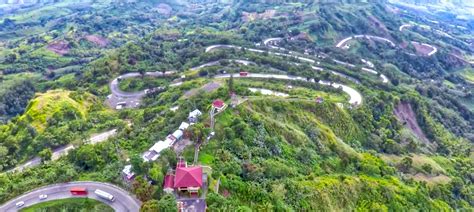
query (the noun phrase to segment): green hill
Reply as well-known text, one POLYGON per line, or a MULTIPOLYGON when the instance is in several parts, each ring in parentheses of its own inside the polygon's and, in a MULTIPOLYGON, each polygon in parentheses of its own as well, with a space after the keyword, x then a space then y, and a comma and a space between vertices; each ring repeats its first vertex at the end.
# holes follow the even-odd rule
POLYGON ((35 98, 29 103, 24 114, 20 117, 20 121, 24 120, 28 120, 31 126, 32 126, 40 132, 44 131, 48 124, 48 120, 56 116, 60 113, 73 119, 82 119, 86 118, 89 108, 98 101, 90 94, 84 94, 83 96, 79 96, 75 93, 71 93, 71 91, 57 90, 51 90, 45 93, 37 94, 35 98))

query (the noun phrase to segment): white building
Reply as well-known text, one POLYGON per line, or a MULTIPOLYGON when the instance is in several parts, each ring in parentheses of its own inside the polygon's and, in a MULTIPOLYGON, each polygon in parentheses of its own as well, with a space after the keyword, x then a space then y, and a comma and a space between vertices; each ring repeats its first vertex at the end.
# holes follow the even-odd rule
POLYGON ((182 122, 180 126, 179 125, 179 129, 183 131, 187 129, 187 128, 191 125, 186 122, 182 122))
POLYGON ((191 124, 193 124, 197 122, 198 122, 198 118, 202 115, 202 112, 197 109, 189 113, 188 119, 191 124))
POLYGON ((146 162, 153 161, 157 160, 160 154, 160 152, 168 148, 173 144, 173 140, 167 139, 164 141, 159 141, 154 144, 149 150, 144 153, 142 157, 146 162))
POLYGON ((136 173, 132 172, 132 165, 126 165, 122 171, 122 173, 127 180, 130 180, 134 178, 135 174, 136 173))

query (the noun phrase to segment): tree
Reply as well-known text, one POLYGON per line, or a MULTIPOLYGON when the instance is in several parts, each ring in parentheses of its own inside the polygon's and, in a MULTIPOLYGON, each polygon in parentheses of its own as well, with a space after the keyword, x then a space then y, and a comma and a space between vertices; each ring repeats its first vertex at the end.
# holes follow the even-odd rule
POLYGON ((130 161, 132 166, 133 172, 134 172, 138 175, 139 175, 143 174, 147 172, 149 168, 149 164, 146 162, 144 162, 142 158, 137 154, 135 154, 131 156, 130 161))
POLYGON ((152 167, 149 171, 149 175, 148 175, 150 179, 151 179, 158 184, 162 184, 160 183, 163 182, 164 176, 163 177, 162 167, 159 165, 155 163, 154 163, 152 167))
POLYGON ((154 191, 155 191, 154 187, 147 182, 142 176, 137 176, 134 181, 132 187, 133 185, 133 190, 134 192, 141 201, 145 202, 152 199, 154 191))
POLYGON ((228 81, 228 89, 231 94, 234 90, 234 82, 233 75, 231 75, 228 81))
POLYGON ((158 209, 159 212, 165 212, 178 211, 176 200, 174 196, 170 194, 167 194, 160 199, 158 203, 159 208, 158 209))
POLYGON ((159 210, 159 204, 158 200, 149 200, 151 201, 144 202, 144 203, 141 207, 140 212, 155 212, 159 210))
POLYGON ((202 142, 205 138, 208 133, 209 133, 209 129, 204 127, 205 126, 201 123, 196 123, 198 124, 194 124, 190 130, 191 134, 191 138, 194 142, 198 144, 202 143, 202 142))
POLYGON ((403 172, 408 172, 412 166, 413 161, 411 157, 404 157, 399 165, 399 169, 403 172))
POLYGON ((424 172, 428 174, 431 174, 433 169, 431 165, 427 163, 426 163, 421 166, 421 167, 424 172))
POLYGON ((46 148, 42 150, 41 150, 38 155, 41 159, 41 160, 43 163, 47 161, 50 161, 52 157, 52 153, 53 154, 51 149, 50 148, 46 148))

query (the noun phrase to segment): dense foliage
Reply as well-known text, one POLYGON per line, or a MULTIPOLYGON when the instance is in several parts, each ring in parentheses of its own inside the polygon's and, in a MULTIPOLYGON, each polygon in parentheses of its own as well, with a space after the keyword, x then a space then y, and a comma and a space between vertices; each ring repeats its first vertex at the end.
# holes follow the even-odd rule
MULTIPOLYGON (((150 1, 120 2, 112 5, 95 1, 89 5, 77 5, 67 2, 61 7, 23 8, 28 16, 14 13, 0 16, 0 117, 6 121, 0 127, 0 171, 11 169, 37 156, 43 161, 37 166, 17 172, 0 173, 0 202, 5 202, 32 189, 53 183, 86 180, 110 182, 126 188, 143 202, 141 211, 177 211, 176 197, 163 192, 162 184, 165 175, 175 168, 178 157, 204 165, 208 186, 198 194, 205 198, 209 211, 349 211, 353 210, 402 211, 416 210, 427 211, 473 210, 474 202, 473 195, 474 85, 469 83, 473 73, 467 61, 474 56, 472 28, 455 27, 429 20, 446 20, 431 14, 411 13, 384 2, 353 3, 349 0, 340 3, 300 2, 286 3, 247 1, 216 2, 212 1, 150 1), (137 109, 112 110, 105 104, 111 96, 109 85, 112 79, 129 72, 161 72, 176 71, 167 78, 143 77, 121 79, 119 86, 121 90, 133 92, 163 86, 158 92, 147 93, 137 109), (156 162, 143 162, 142 153, 177 129, 195 108, 204 112, 198 123, 184 131, 185 141, 179 147, 164 150, 156 162), (310 82, 269 79, 234 78, 218 80, 217 75, 240 72, 261 73, 299 76, 307 80, 341 83, 359 91, 363 97, 362 105, 348 104, 349 95, 340 88, 310 82), (354 34, 367 34, 385 37, 396 43, 396 47, 375 40, 351 39, 349 49, 334 48, 335 43, 354 34), (215 127, 211 130, 210 105, 214 99, 221 99, 231 105, 215 117, 215 127), (422 55, 410 41, 425 42, 438 47, 438 53, 432 56, 422 55), (116 128, 117 134, 105 141, 94 144, 88 142, 91 135, 116 128), (120 173, 126 164, 131 164, 136 175, 133 181, 125 181, 120 173), (67 145, 74 147, 67 155, 58 159, 53 157, 54 151, 67 145), (264 46, 262 41, 270 37, 282 37, 277 45, 282 49, 264 46), (221 49, 205 52, 206 47, 215 44, 226 44, 246 47, 221 49), (286 97, 271 96, 248 89, 261 88, 283 93, 286 97), (311 63, 284 54, 301 56, 316 61, 311 63), (402 31, 398 28, 406 22, 415 25, 402 31), (380 81, 381 73, 388 77, 389 83, 380 81), (362 68, 376 69, 378 74, 369 73, 362 68), (246 66, 234 60, 250 61, 246 66), (192 68, 203 64, 212 64, 201 68, 192 68), (373 68, 367 64, 366 60, 373 61, 373 68), (251 47, 265 52, 250 51, 251 47), (180 86, 169 86, 179 81, 180 86), (345 65, 332 59, 349 63, 345 65)), ((107 210, 87 203, 85 207, 91 210, 107 210)), ((70 210, 53 205, 51 210, 70 210)))

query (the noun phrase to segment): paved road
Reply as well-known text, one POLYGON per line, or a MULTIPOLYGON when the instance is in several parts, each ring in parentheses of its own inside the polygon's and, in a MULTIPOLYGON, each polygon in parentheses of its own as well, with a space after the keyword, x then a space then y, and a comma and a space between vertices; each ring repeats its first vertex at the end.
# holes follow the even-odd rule
MULTIPOLYGON (((91 136, 88 141, 89 143, 94 144, 101 142, 102 142, 115 135, 117 131, 116 129, 113 129, 108 131, 91 136)), ((8 171, 8 172, 15 171, 21 171, 27 168, 37 166, 41 164, 41 159, 38 157, 36 157, 20 165, 15 168, 8 171)), ((69 151, 75 148, 72 144, 67 145, 54 150, 52 156, 52 160, 56 160, 60 158, 62 156, 67 155, 69 151)))
POLYGON ((429 44, 418 42, 412 41, 412 43, 413 43, 427 47, 432 49, 432 51, 427 54, 427 56, 431 56, 438 52, 437 48, 429 44))
POLYGON ((106 183, 96 182, 72 182, 68 183, 56 184, 37 189, 11 200, 0 206, 0 211, 5 212, 10 212, 19 211, 15 204, 20 201, 24 201, 25 205, 21 208, 30 206, 44 201, 76 197, 71 195, 70 190, 73 187, 85 187, 88 191, 87 197, 89 198, 98 200, 112 207, 117 212, 138 212, 140 208, 141 202, 132 196, 126 191, 114 185, 106 183), (115 197, 115 201, 111 202, 101 198, 94 194, 94 189, 99 189, 109 193, 115 197), (39 200, 39 195, 44 194, 48 195, 47 200, 39 200))
POLYGON ((231 59, 227 60, 223 59, 225 60, 219 60, 206 63, 189 69, 193 71, 197 70, 202 69, 202 68, 212 66, 219 65, 221 61, 226 61, 233 62, 245 65, 255 64, 255 63, 250 61, 244 60, 239 60, 231 59))
MULTIPOLYGON (((109 105, 113 108, 117 108, 118 105, 125 103, 125 105, 121 105, 125 108, 135 108, 139 106, 141 102, 142 97, 146 95, 146 90, 135 92, 126 92, 120 90, 119 83, 120 79, 133 78, 143 76, 139 73, 136 72, 124 74, 112 80, 109 85, 112 94, 108 96, 107 101, 108 105, 109 105)), ((144 76, 158 77, 167 76, 177 73, 172 71, 169 71, 164 73, 160 72, 146 72, 144 76)))
MULTIPOLYGON (((241 76, 237 73, 238 74, 228 74, 216 75, 215 78, 230 78, 231 76, 234 78, 259 78, 274 79, 291 80, 302 81, 311 82, 315 83, 316 82, 312 79, 308 81, 305 77, 293 76, 288 75, 268 74, 264 74, 250 73, 246 76, 241 76)), ((349 104, 360 105, 362 102, 362 95, 356 90, 348 86, 342 84, 329 82, 327 81, 318 81, 317 83, 324 85, 331 86, 335 88, 340 88, 346 93, 350 96, 349 104)))
POLYGON ((369 35, 355 35, 346 38, 342 40, 337 44, 336 45, 337 48, 342 48, 344 44, 350 40, 354 39, 358 38, 357 39, 361 38, 383 41, 389 43, 392 47, 396 47, 395 43, 392 41, 386 38, 381 37, 377 36, 369 35))
MULTIPOLYGON (((124 98, 137 98, 142 97, 145 95, 145 91, 133 92, 129 92, 121 91, 119 87, 119 79, 134 78, 143 76, 139 73, 135 72, 134 73, 130 73, 124 74, 114 79, 110 84, 110 89, 113 95, 124 98)), ((172 75, 176 72, 165 72, 164 74, 161 72, 146 72, 144 76, 159 77, 172 75)))
MULTIPOLYGON (((280 38, 276 37, 278 38, 269 38, 263 41, 263 44, 273 49, 284 50, 286 51, 286 49, 278 47, 272 45, 272 43, 276 43, 282 40, 284 38, 280 38)), ((332 74, 337 75, 352 81, 358 84, 361 84, 358 80, 354 78, 339 72, 331 70, 329 70, 332 74)), ((339 60, 333 59, 333 62, 349 67, 354 68, 356 67, 356 65, 345 62, 339 60)), ((366 68, 362 68, 362 70, 372 74, 374 74, 378 75, 378 72, 372 69, 366 68)), ((380 74, 380 78, 381 78, 383 83, 388 83, 389 81, 388 77, 382 74, 380 74)), ((372 68, 374 67, 373 63, 370 62, 364 59, 361 60, 370 67, 372 68)), ((324 69, 320 67, 312 66, 313 69, 323 71, 324 69)), ((307 58, 304 58, 307 60, 303 60, 311 63, 315 63, 315 61, 307 58)), ((296 52, 290 52, 290 54, 294 54, 296 52)))

